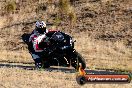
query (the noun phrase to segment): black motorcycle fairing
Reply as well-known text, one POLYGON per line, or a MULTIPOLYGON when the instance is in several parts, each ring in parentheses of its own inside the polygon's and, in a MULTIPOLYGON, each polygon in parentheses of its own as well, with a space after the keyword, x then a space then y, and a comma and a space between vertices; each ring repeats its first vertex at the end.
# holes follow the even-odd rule
POLYGON ((50 39, 55 41, 60 42, 64 40, 64 35, 63 37, 62 33, 58 32, 55 32, 50 39))
MULTIPOLYGON (((74 45, 74 41, 73 41, 71 36, 65 33, 58 31, 53 31, 46 33, 46 35, 49 41, 44 52, 44 54, 42 54, 42 56, 43 57, 45 57, 45 56, 43 56, 44 55, 46 54, 46 57, 47 58, 46 63, 48 63, 50 67, 51 66, 55 66, 59 64, 59 66, 65 66, 63 65, 67 66, 71 65, 75 68, 78 69, 79 63, 82 63, 83 69, 84 67, 85 69, 86 65, 84 58, 77 52, 75 52, 74 45), (71 63, 69 64, 67 64, 67 63, 68 60, 68 63, 71 63), (65 60, 66 58, 67 60, 65 60)), ((28 46, 30 50, 28 51, 33 52, 33 50, 31 50, 33 46, 33 45, 27 42, 27 43, 24 41, 28 46)), ((44 48, 45 44, 46 44, 45 42, 41 42, 39 45, 39 47, 44 48)), ((44 63, 43 64, 44 64, 44 67, 48 66, 44 63)), ((46 62, 45 61, 44 59, 43 61, 43 58, 42 59, 42 61, 46 62)), ((26 37, 23 37, 23 41, 25 38, 26 37)))
POLYGON ((71 48, 71 47, 74 48, 74 43, 73 41, 71 45, 71 43, 72 37, 62 32, 58 31, 53 31, 46 33, 46 35, 48 39, 49 43, 48 46, 44 45, 47 44, 45 42, 41 42, 39 45, 40 48, 44 48, 44 46, 48 47, 61 47, 58 49, 62 49, 71 48))

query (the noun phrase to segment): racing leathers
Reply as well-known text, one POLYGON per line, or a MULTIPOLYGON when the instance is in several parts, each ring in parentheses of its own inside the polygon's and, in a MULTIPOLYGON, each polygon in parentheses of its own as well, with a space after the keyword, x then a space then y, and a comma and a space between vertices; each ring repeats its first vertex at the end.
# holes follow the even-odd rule
POLYGON ((35 61, 35 65, 37 68, 41 68, 42 64, 41 58, 42 56, 42 52, 45 50, 39 47, 39 43, 40 43, 44 40, 46 39, 46 35, 44 34, 48 33, 48 32, 47 28, 46 31, 42 34, 41 34, 37 31, 35 30, 37 29, 33 30, 33 33, 32 31, 31 35, 29 39, 29 42, 31 45, 29 49, 29 51, 34 61, 35 61))

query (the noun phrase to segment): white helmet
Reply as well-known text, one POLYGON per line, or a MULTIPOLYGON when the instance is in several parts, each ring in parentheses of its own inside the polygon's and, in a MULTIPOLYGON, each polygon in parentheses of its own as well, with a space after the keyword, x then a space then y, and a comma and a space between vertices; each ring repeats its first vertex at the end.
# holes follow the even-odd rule
POLYGON ((36 29, 40 34, 44 34, 42 33, 46 32, 46 23, 43 21, 37 21, 35 27, 36 25, 36 29))
POLYGON ((36 24, 37 29, 38 28, 42 28, 46 27, 46 23, 43 21, 37 21, 36 24))

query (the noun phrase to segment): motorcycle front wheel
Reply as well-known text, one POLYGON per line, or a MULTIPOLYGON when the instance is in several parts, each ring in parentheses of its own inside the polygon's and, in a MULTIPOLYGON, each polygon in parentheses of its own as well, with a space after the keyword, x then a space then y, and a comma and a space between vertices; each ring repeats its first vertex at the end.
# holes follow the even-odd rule
POLYGON ((73 53, 72 66, 76 69, 78 70, 80 66, 81 63, 82 69, 85 69, 86 68, 86 64, 85 60, 82 56, 81 54, 76 51, 73 52, 73 53))

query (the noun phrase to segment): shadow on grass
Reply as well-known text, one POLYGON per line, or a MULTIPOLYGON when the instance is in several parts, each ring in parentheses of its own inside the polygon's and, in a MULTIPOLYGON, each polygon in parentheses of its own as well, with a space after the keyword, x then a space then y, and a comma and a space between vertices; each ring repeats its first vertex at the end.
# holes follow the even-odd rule
MULTIPOLYGON (((27 64, 29 63, 7 63, 9 62, 1 63, 0 61, 0 68, 5 68, 3 67, 8 68, 18 68, 26 70, 36 70, 34 64, 32 63, 27 64)), ((42 71, 55 72, 53 71, 59 72, 70 73, 74 73, 77 71, 75 69, 71 67, 67 67, 55 66, 51 66, 50 68, 41 69, 37 69, 38 71, 42 71)), ((118 73, 113 71, 99 70, 93 70, 85 69, 86 73, 91 74, 118 74, 118 73)))
POLYGON ((19 63, 18 64, 16 63, 0 63, 0 68, 19 68, 27 70, 34 70, 35 69, 34 66, 24 65, 26 64, 23 65, 19 63), (19 66, 19 64, 20 64, 20 65, 19 66))
POLYGON ((21 68, 19 69, 30 70, 35 70, 42 71, 55 72, 53 71, 60 72, 71 73, 75 73, 76 72, 74 68, 63 67, 55 66, 51 66, 50 68, 40 69, 35 69, 35 68, 34 64, 29 64, 25 63, 27 64, 20 63, 22 64, 18 63, 0 63, 0 68, 19 68, 17 69, 21 68))

